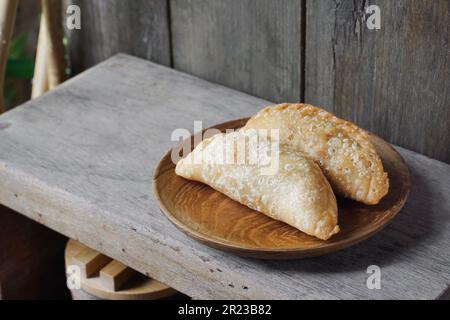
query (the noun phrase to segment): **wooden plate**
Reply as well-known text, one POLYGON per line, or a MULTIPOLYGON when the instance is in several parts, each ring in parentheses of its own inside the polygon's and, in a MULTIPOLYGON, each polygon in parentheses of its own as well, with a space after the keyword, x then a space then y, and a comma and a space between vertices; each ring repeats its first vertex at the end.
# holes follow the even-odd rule
MULTIPOLYGON (((348 247, 366 239, 380 230, 400 211, 408 196, 410 185, 409 171, 402 157, 385 141, 374 135, 369 136, 381 158, 390 180, 390 191, 378 205, 372 206, 362 204, 348 199, 338 198, 339 220, 340 232, 328 240, 324 241, 308 235, 282 222, 276 221, 233 200, 204 184, 187 180, 176 175, 174 170, 175 166, 171 159, 171 150, 165 155, 155 169, 153 180, 153 191, 162 211, 172 223, 188 235, 209 246, 243 256, 267 259, 290 259, 322 255, 348 247)), ((242 128, 248 118, 223 123, 212 127, 222 130, 242 128)), ((194 145, 194 135, 183 143, 194 145)))

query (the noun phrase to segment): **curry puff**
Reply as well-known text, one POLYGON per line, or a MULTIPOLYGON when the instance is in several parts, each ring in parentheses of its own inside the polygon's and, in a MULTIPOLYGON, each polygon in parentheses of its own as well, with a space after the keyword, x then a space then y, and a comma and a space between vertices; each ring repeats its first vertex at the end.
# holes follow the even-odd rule
POLYGON ((286 223, 310 235, 326 240, 339 231, 336 199, 329 183, 316 163, 297 150, 281 146, 277 147, 279 141, 274 141, 268 136, 262 135, 254 130, 243 130, 226 134, 220 133, 202 141, 186 158, 180 160, 176 166, 176 174, 185 178, 205 183, 234 200, 239 202, 272 218, 286 223), (271 149, 276 151, 269 155, 271 149))
POLYGON ((266 107, 251 118, 246 124, 245 129, 279 129, 281 143, 288 145, 311 158, 320 166, 336 194, 353 199, 366 204, 377 204, 387 194, 389 187, 388 175, 384 171, 382 163, 366 132, 352 123, 338 118, 325 110, 306 104, 282 104, 266 107))

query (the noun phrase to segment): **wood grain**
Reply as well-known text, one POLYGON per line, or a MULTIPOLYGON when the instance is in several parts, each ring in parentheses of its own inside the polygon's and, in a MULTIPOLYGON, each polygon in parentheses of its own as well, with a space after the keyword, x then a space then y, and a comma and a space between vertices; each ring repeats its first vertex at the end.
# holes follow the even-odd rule
MULTIPOLYGON (((172 160, 170 151, 162 158, 155 170, 153 181, 153 189, 157 202, 170 221, 190 236, 209 246, 248 257, 267 259, 292 259, 323 255, 351 246, 367 238, 383 228, 402 208, 407 198, 410 186, 409 172, 403 159, 390 145, 381 139, 372 135, 371 140, 382 160, 385 169, 389 176, 391 192, 376 206, 365 205, 338 197, 339 223, 341 231, 326 242, 308 235, 282 222, 272 219, 233 200, 204 184, 181 178, 175 174, 175 165, 172 160)), ((212 126, 224 132, 228 129, 238 129, 246 124, 248 117, 212 126)), ((196 140, 193 135, 188 141, 193 149, 196 140)))
POLYGON ((170 42, 167 0, 135 0, 131 1, 113 0, 64 0, 65 8, 71 4, 79 5, 81 12, 81 29, 65 30, 68 37, 68 50, 72 73, 76 74, 120 52, 131 54, 143 58, 168 66, 171 64, 170 53, 170 42))
POLYGON ((261 261, 243 258, 213 249, 198 243, 181 232, 167 220, 152 197, 151 181, 154 168, 162 156, 176 143, 170 137, 175 128, 185 128, 193 132, 193 120, 202 120, 204 128, 227 120, 250 116, 269 102, 142 60, 125 55, 118 55, 64 83, 52 91, 0 116, 0 202, 33 219, 117 260, 194 298, 227 298, 368 299, 435 299, 448 288, 450 281, 450 196, 450 166, 402 148, 397 148, 411 171, 411 193, 403 209, 384 230, 356 246, 326 256, 289 261, 261 261), (367 289, 367 267, 374 264, 380 266, 382 274, 382 290, 367 289))
POLYGON ((424 1, 357 0, 353 1, 308 1, 307 6, 305 96, 308 103, 322 106, 342 117, 348 119, 377 134, 388 141, 441 160, 450 163, 450 89, 450 61, 449 57, 450 45, 450 2, 446 0, 424 1), (379 5, 381 12, 381 30, 369 30, 366 26, 367 15, 364 9, 371 4, 379 5))
POLYGON ((115 260, 113 260, 107 265, 102 269, 100 271, 100 278, 102 285, 109 290, 113 291, 117 291, 121 289, 125 286, 128 281, 138 274, 137 272, 123 264, 115 260))
POLYGON ((74 265, 80 267, 82 277, 89 278, 95 275, 98 275, 101 269, 106 266, 110 261, 111 263, 111 258, 108 257, 92 249, 86 247, 82 250, 76 255, 72 259, 74 265))
POLYGON ((280 102, 298 102, 301 98, 301 76, 303 68, 301 56, 302 8, 303 0, 236 0, 228 1, 214 0, 210 1, 192 0, 170 0, 174 68, 223 85, 267 99, 280 102))
MULTIPOLYGON (((176 291, 164 284, 153 279, 151 279, 130 269, 126 271, 127 267, 123 268, 124 265, 108 257, 110 264, 95 264, 99 267, 100 275, 86 277, 83 273, 81 277, 81 288, 71 290, 74 300, 95 300, 99 299, 116 300, 150 300, 159 299, 171 296, 177 293, 176 291), (113 279, 119 277, 120 278, 116 283, 113 279)), ((64 256, 65 260, 66 268, 71 265, 79 265, 78 261, 80 256, 92 256, 99 253, 80 243, 70 239, 67 243, 64 256)))

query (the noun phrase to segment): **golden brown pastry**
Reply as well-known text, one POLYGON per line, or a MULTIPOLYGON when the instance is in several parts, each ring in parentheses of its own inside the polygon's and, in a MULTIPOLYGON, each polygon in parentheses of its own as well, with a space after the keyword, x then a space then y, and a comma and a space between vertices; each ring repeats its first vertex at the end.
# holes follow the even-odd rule
POLYGON ((215 135, 199 144, 187 157, 179 161, 176 166, 176 174, 188 179, 205 183, 236 201, 273 218, 284 222, 310 235, 326 240, 339 231, 337 223, 337 207, 336 200, 330 185, 318 166, 314 162, 293 149, 281 147, 279 152, 270 152, 278 149, 272 147, 279 144, 269 137, 260 135, 254 130, 215 135), (241 147, 244 141, 244 148, 241 147))
POLYGON ((363 130, 352 123, 338 118, 325 110, 306 104, 281 104, 264 108, 248 121, 244 129, 280 129, 280 141, 291 146, 297 150, 306 154, 319 164, 337 194, 368 204, 376 204, 387 194, 389 187, 389 181, 380 159, 369 139, 368 134, 363 130))

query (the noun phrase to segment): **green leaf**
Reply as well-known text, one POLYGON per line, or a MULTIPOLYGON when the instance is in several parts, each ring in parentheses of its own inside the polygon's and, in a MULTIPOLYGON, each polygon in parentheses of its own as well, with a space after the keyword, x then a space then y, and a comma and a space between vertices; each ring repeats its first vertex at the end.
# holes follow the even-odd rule
POLYGON ((25 54, 25 48, 27 37, 25 33, 21 33, 12 40, 10 44, 8 57, 12 59, 16 59, 23 58, 25 54))
POLYGON ((32 59, 28 58, 20 58, 18 59, 8 59, 5 74, 7 78, 23 78, 28 79, 33 77, 34 68, 34 64, 32 59))

